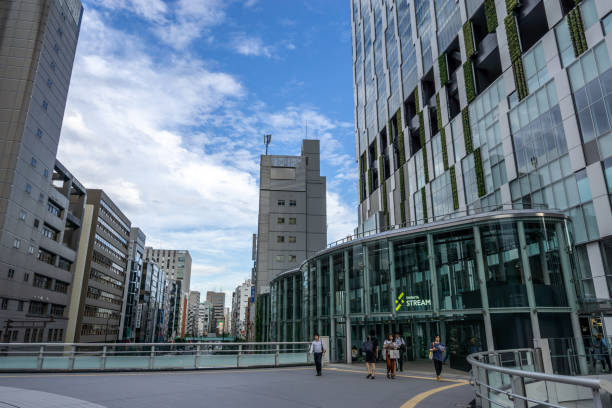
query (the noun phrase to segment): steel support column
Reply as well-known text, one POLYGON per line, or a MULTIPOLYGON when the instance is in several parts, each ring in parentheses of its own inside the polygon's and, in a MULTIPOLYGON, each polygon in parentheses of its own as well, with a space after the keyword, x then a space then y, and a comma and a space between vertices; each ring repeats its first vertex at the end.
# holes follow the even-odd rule
POLYGON ((517 221, 517 227, 519 242, 521 263, 523 271, 530 312, 530 316, 532 327, 534 341, 538 342, 541 338, 541 335, 537 312, 537 309, 534 290, 529 261, 524 226, 523 221, 517 221))
POLYGON ((494 343, 492 331, 491 316, 490 316, 488 295, 486 283, 486 276, 484 260, 484 255, 482 249, 481 236, 478 226, 474 226, 473 231, 477 268, 481 298, 484 324, 487 347, 488 351, 494 351, 494 343))

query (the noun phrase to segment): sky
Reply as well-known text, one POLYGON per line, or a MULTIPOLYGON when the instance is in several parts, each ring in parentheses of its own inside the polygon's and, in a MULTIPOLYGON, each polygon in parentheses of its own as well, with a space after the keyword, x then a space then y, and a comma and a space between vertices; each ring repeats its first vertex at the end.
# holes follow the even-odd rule
POLYGON ((87 188, 103 188, 137 228, 143 229, 150 247, 189 250, 193 259, 191 290, 199 290, 204 298, 206 290, 226 291, 226 305, 231 304, 231 291, 251 275, 252 234, 257 232, 259 160, 264 151, 263 134, 273 134, 269 154, 300 155, 301 140, 307 135, 321 142, 321 174, 327 178, 327 217, 329 242, 351 234, 357 222, 357 177, 354 142, 350 10, 349 1, 310 0, 83 0, 84 12, 60 142, 58 157, 87 188))

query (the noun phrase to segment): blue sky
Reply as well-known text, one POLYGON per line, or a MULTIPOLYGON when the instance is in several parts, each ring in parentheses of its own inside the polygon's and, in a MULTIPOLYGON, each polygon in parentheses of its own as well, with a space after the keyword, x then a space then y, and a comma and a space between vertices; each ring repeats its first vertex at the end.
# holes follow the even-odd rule
POLYGON ((327 177, 328 242, 350 234, 356 223, 356 164, 354 159, 353 102, 351 60, 350 7, 348 1, 298 0, 84 0, 85 9, 60 143, 59 158, 88 188, 103 188, 147 236, 147 245, 190 250, 193 258, 191 290, 224 290, 228 293, 251 274, 251 236, 257 229, 259 155, 263 153, 263 134, 272 133, 271 154, 298 154, 308 121, 308 137, 321 139, 322 175, 327 177))

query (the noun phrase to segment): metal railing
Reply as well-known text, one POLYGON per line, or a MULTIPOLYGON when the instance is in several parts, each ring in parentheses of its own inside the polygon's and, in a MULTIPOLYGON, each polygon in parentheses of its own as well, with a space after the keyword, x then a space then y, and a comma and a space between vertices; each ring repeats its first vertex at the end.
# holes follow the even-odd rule
POLYGON ((612 389, 612 383, 602 379, 544 373, 545 363, 540 349, 513 349, 500 351, 474 353, 468 356, 467 360, 472 366, 470 382, 474 390, 477 406, 484 407, 519 407, 526 408, 531 406, 561 408, 570 406, 575 407, 591 407, 600 408, 612 406, 612 400, 610 396, 612 389))
POLYGON ((230 343, 226 342, 206 342, 202 343, 0 343, 0 372, 65 371, 118 371, 141 370, 185 370, 219 368, 269 367, 309 364, 308 351, 309 342, 230 343))
POLYGON ((551 208, 545 204, 534 203, 530 204, 520 203, 509 203, 505 204, 498 204, 486 206, 470 207, 445 214, 431 216, 426 219, 411 220, 403 223, 382 227, 360 232, 332 242, 326 246, 330 248, 361 238, 363 238, 388 231, 423 225, 427 222, 432 222, 443 221, 466 216, 482 214, 490 212, 518 210, 539 210, 558 211, 557 209, 551 208))

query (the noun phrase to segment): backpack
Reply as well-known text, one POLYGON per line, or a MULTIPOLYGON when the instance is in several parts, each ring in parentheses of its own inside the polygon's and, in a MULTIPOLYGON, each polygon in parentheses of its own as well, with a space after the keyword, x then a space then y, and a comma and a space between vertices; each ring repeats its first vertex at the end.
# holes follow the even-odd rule
POLYGON ((363 350, 367 353, 374 352, 374 344, 371 338, 369 337, 363 345, 363 350))

